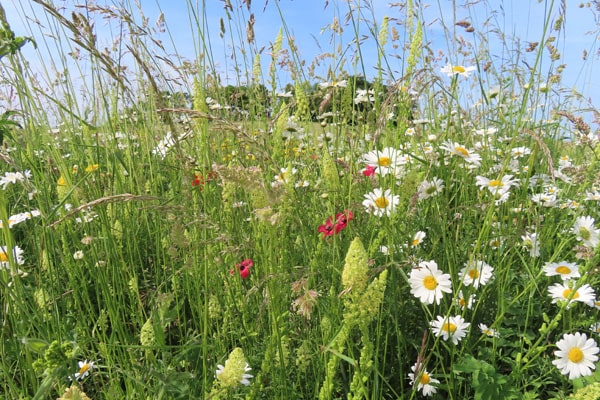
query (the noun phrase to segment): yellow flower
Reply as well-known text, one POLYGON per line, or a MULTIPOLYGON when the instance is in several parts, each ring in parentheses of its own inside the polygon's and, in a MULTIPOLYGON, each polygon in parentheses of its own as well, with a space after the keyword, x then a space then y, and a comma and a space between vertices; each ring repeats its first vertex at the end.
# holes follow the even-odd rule
POLYGON ((99 167, 99 165, 97 164, 91 164, 85 168, 85 172, 90 173, 88 172, 92 172, 98 169, 99 167))

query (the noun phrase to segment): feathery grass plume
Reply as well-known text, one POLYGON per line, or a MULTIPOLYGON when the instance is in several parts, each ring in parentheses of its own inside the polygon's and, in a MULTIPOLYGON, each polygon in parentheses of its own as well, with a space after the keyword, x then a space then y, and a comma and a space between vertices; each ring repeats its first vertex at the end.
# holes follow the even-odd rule
POLYGON ((358 298, 364 291, 367 286, 368 278, 368 255, 359 237, 356 237, 351 243, 346 255, 344 269, 343 268, 341 279, 344 290, 350 292, 350 298, 358 298))
POLYGON ((326 189, 333 192, 338 192, 341 188, 340 177, 335 162, 331 156, 327 147, 328 146, 324 146, 323 149, 321 161, 321 168, 322 174, 326 189))
POLYGON ((122 244, 123 232, 123 228, 121 223, 119 219, 115 220, 111 228, 111 231, 113 236, 119 244, 122 244))
POLYGON ((261 63, 260 54, 256 53, 253 65, 253 80, 258 83, 262 80, 262 76, 261 63))
POLYGON ((415 67, 419 61, 421 56, 423 41, 423 33, 421 21, 419 20, 415 31, 412 36, 410 46, 409 54, 407 62, 407 71, 406 76, 410 77, 415 67))
POLYGON ((388 41, 389 34, 388 30, 389 26, 389 18, 386 16, 384 16, 380 29, 378 36, 378 38, 379 44, 381 48, 381 51, 383 51, 383 48, 388 41))
POLYGON ((272 94, 273 98, 275 97, 277 89, 277 62, 280 52, 282 48, 283 36, 283 32, 282 28, 280 28, 274 42, 272 46, 271 57, 271 61, 269 67, 269 75, 272 94))
MULTIPOLYGON (((199 76, 195 76, 193 82, 193 99, 192 106, 194 110, 208 115, 210 111, 206 99, 206 94, 203 77, 199 76)), ((194 124, 199 134, 199 145, 198 154, 203 163, 205 156, 206 158, 209 153, 208 124, 208 118, 198 118, 194 124)))
POLYGON ((295 91, 294 96, 295 94, 296 107, 295 116, 299 121, 303 121, 310 118, 310 111, 308 99, 305 92, 302 84, 297 80, 295 86, 295 91))
POLYGON ((33 297, 39 309, 44 317, 49 317, 50 315, 49 309, 50 303, 51 298, 47 292, 43 287, 38 287, 34 292, 33 297))

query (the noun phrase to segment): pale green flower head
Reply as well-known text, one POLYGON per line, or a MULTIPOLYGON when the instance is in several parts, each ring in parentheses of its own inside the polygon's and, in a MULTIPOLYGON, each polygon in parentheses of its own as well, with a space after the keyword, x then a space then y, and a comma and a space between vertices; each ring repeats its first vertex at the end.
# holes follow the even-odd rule
POLYGON ((342 284, 345 290, 351 290, 351 293, 359 295, 365 290, 368 282, 368 259, 366 251, 360 239, 357 237, 351 243, 345 259, 345 265, 342 274, 342 284))
POLYGON ((336 191, 340 189, 341 187, 339 175, 335 162, 329 153, 327 147, 325 146, 322 157, 321 161, 322 163, 321 167, 325 185, 328 190, 336 191))
POLYGON ((156 344, 156 340, 155 335, 153 323, 151 318, 148 318, 142 327, 140 333, 140 342, 142 346, 153 346, 156 344))
POLYGON ((222 388, 232 388, 241 383, 246 386, 250 384, 249 379, 254 376, 245 373, 251 370, 248 365, 243 352, 241 348, 235 348, 230 354, 224 365, 218 365, 218 368, 216 372, 216 376, 222 388))
POLYGON ((388 271, 384 269, 378 277, 374 279, 359 300, 359 307, 361 311, 361 317, 371 320, 372 319, 379 314, 381 303, 383 302, 384 292, 386 287, 388 271))
POLYGON ((568 397, 571 398, 581 400, 595 400, 600 398, 600 383, 596 382, 577 390, 568 397))

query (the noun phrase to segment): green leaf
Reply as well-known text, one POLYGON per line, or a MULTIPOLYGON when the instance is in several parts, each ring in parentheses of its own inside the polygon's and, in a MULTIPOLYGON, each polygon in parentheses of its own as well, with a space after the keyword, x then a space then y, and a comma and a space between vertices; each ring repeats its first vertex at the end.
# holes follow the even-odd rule
POLYGON ((22 338, 21 341, 28 349, 34 352, 41 354, 43 354, 46 349, 48 348, 49 344, 45 341, 41 339, 31 338, 22 338))

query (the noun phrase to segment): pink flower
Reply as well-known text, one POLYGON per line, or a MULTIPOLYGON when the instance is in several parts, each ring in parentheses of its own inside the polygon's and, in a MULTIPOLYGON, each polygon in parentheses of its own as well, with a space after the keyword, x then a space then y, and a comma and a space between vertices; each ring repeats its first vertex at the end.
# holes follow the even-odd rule
POLYGON ((251 259, 246 259, 241 262, 236 264, 234 269, 230 269, 230 274, 234 274, 236 270, 238 271, 242 279, 247 279, 250 275, 250 269, 253 265, 253 260, 251 259))
POLYGON ((364 176, 369 177, 374 175, 376 171, 376 166, 368 165, 366 165, 364 169, 361 171, 364 176))

